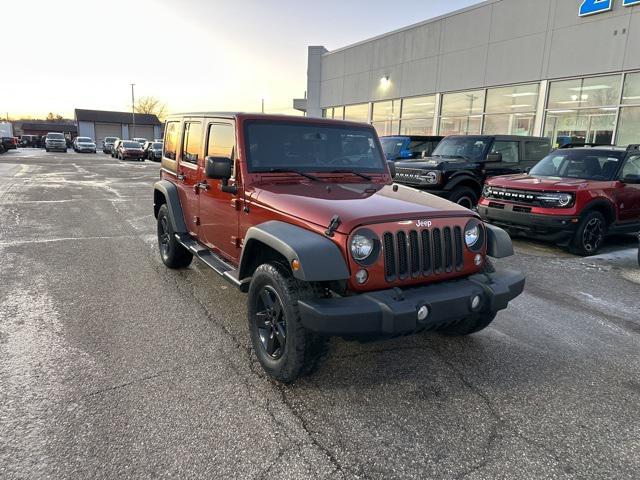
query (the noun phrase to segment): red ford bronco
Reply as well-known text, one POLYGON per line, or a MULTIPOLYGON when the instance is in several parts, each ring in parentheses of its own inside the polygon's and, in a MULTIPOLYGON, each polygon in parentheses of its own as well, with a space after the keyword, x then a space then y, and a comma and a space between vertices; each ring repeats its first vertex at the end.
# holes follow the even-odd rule
POLYGON ((481 330, 524 289, 524 277, 520 272, 494 270, 487 256, 501 258, 514 253, 509 236, 499 228, 483 224, 475 213, 441 198, 403 186, 393 185, 391 173, 375 130, 370 125, 330 120, 264 115, 200 113, 169 117, 166 124, 160 181, 155 184, 154 206, 161 259, 168 268, 188 267, 194 255, 243 292, 248 292, 248 325, 255 353, 267 374, 286 383, 314 370, 326 352, 329 336, 351 338, 391 337, 426 330, 464 336, 481 330))
POLYGON ((528 174, 494 177, 487 182, 477 209, 485 221, 504 228, 513 233, 554 242, 567 247, 574 253, 585 256, 593 255, 600 249, 607 234, 637 233, 640 229, 640 146, 631 144, 628 148, 578 144, 569 144, 553 152, 538 163, 528 174))

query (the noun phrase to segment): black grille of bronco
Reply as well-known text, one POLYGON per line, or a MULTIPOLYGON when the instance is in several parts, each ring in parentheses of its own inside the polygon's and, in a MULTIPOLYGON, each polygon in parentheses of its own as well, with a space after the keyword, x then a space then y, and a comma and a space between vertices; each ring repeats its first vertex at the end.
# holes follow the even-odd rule
POLYGON ((464 258, 462 234, 461 226, 436 228, 419 230, 399 231, 395 233, 387 232, 383 234, 383 241, 385 276, 388 282, 405 279, 409 277, 429 276, 463 270, 464 264, 464 258))

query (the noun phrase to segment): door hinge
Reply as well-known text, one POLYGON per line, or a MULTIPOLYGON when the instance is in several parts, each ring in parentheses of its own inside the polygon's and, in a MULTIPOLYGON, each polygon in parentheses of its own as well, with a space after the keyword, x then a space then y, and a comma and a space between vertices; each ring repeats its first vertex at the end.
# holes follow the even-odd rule
POLYGON ((236 248, 240 248, 242 245, 242 243, 243 239, 238 237, 232 236, 231 238, 231 242, 236 248))
POLYGON ((241 205, 241 200, 237 198, 233 198, 235 199, 232 199, 230 203, 231 203, 232 208, 236 209, 234 210, 239 210, 241 205))

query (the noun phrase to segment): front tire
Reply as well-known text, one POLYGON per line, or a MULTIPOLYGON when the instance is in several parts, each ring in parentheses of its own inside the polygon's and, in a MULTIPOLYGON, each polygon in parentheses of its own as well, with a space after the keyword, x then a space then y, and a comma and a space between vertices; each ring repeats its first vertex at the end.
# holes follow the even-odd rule
POLYGON ((189 251, 176 240, 174 231, 170 219, 167 205, 163 204, 159 210, 157 220, 157 233, 161 259, 166 266, 172 269, 178 269, 187 267, 191 263, 193 256, 189 251))
POLYGON ((464 336, 476 333, 488 327, 496 317, 497 313, 495 311, 490 313, 479 314, 463 318, 462 320, 454 324, 438 329, 438 332, 450 336, 464 336))
POLYGON ((604 242, 607 231, 607 224, 603 215, 597 211, 591 211, 584 216, 577 229, 570 247, 570 251, 576 255, 585 256, 591 256, 597 253, 597 252, 604 242))
POLYGON ((248 294, 248 320, 251 339, 256 356, 262 367, 269 376, 284 383, 291 383, 301 376, 311 373, 316 370, 328 351, 328 338, 319 336, 309 331, 302 325, 298 307, 298 301, 305 298, 310 298, 316 295, 314 288, 309 284, 296 280, 286 266, 276 263, 259 265, 253 276, 248 294))
POLYGON ((449 194, 448 198, 450 201, 469 209, 471 209, 476 206, 478 201, 478 197, 475 191, 469 187, 460 187, 455 189, 449 194))

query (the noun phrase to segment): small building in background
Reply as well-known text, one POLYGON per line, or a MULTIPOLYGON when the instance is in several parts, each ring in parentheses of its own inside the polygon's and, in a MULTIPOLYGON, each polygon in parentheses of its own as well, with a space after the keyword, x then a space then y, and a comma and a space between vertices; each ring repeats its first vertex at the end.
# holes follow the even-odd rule
POLYGON ((123 139, 142 138, 146 138, 150 140, 157 138, 162 138, 163 134, 162 124, 156 115, 152 114, 135 114, 135 132, 131 112, 123 112, 77 109, 75 111, 75 118, 78 130, 78 135, 93 138, 99 146, 106 137, 117 137, 123 139))
POLYGON ((31 135, 43 136, 50 132, 62 133, 71 140, 77 136, 78 136, 78 130, 75 124, 71 121, 66 122, 62 121, 23 121, 19 122, 14 122, 14 134, 18 136, 31 135))

